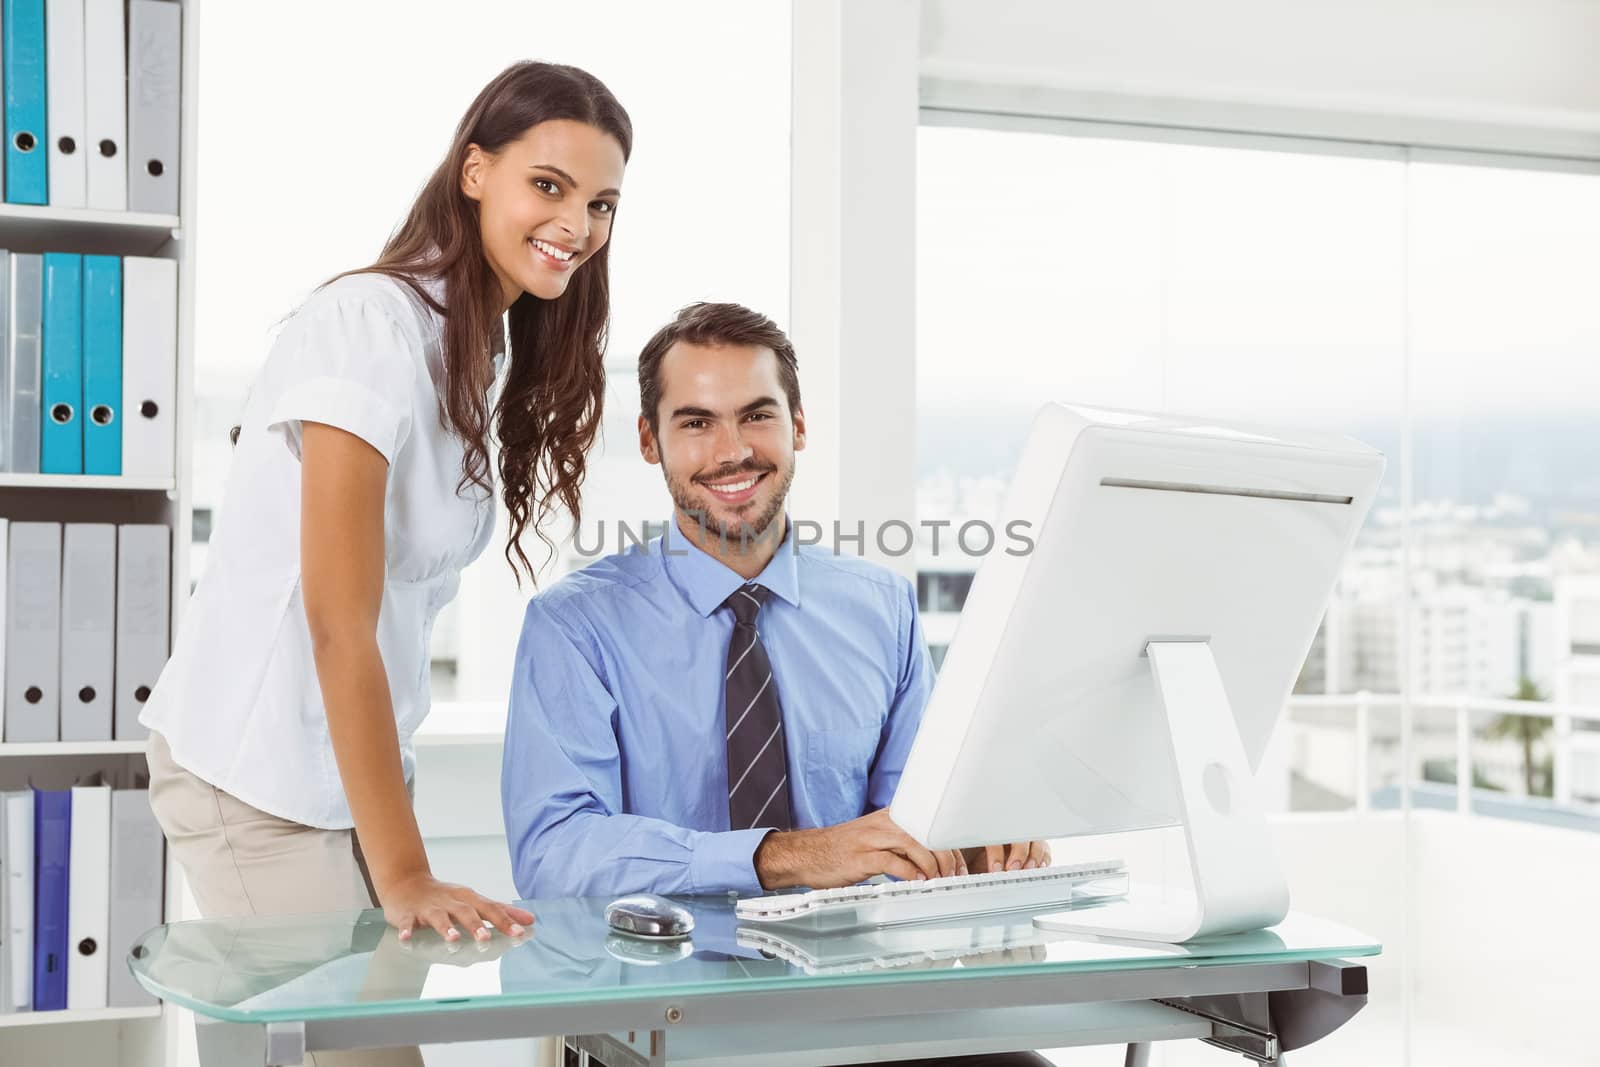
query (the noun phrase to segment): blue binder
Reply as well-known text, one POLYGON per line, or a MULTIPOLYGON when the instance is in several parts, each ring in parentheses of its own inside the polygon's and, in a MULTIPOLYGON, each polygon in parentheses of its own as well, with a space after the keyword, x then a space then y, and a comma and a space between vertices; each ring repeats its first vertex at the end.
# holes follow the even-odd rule
POLYGON ((83 406, 84 473, 92 475, 121 475, 121 450, 122 360, 122 263, 117 256, 85 255, 83 263, 83 406))
POLYGON ((68 923, 71 793, 70 789, 53 791, 35 790, 35 902, 33 1006, 34 1011, 65 1010, 67 1005, 68 923))
POLYGON ((46 252, 44 259, 44 284, 42 338, 42 416, 40 472, 44 474, 82 474, 84 445, 83 420, 83 255, 46 252))
POLYGON ((5 150, 4 157, 5 197, 6 203, 44 205, 48 202, 47 132, 46 128, 47 80, 45 30, 45 0, 4 0, 0 42, 4 42, 0 69, 3 73, 5 150))

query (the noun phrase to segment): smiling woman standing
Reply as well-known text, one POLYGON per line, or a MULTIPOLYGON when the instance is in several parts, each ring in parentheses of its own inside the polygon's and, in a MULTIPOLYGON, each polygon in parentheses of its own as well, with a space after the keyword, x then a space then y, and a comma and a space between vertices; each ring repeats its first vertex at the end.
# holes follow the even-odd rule
POLYGON ((483 551, 495 525, 489 434, 498 438, 501 492, 511 520, 507 561, 532 572, 520 539, 561 508, 577 519, 586 452, 595 438, 603 397, 602 347, 609 308, 607 246, 633 132, 626 112, 600 81, 576 68, 531 62, 513 65, 484 88, 463 118, 448 152, 375 264, 325 283, 284 325, 250 394, 208 563, 170 660, 140 719, 150 728, 151 802, 206 917, 380 906, 403 938, 422 925, 450 938, 519 932, 532 915, 433 878, 411 807, 412 736, 429 708, 429 638, 436 615, 457 591, 460 571, 483 551))

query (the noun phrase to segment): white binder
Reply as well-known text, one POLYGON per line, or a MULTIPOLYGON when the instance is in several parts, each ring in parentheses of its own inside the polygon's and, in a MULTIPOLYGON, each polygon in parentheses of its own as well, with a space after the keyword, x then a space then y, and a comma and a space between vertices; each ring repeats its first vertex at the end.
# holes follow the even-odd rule
POLYGON ((64 529, 61 610, 61 741, 111 740, 114 677, 116 565, 116 527, 111 524, 68 523, 64 529))
POLYGON ((0 790, 0 1015, 14 1011, 10 989, 12 979, 10 961, 9 905, 8 900, 10 889, 7 831, 8 821, 6 813, 6 792, 0 790))
POLYGON ((166 0, 130 0, 128 7, 128 203, 131 211, 177 214, 178 208, 179 140, 180 128, 179 112, 181 61, 181 6, 166 0))
POLYGON ((169 479, 174 476, 178 266, 174 260, 130 256, 123 259, 123 410, 122 467, 123 477, 169 479))
POLYGON ((71 821, 69 853, 68 912, 67 1010, 101 1009, 107 1005, 109 942, 111 801, 113 791, 106 785, 74 786, 71 791, 71 821))
POLYGON ((9 261, 5 371, 10 409, 7 469, 14 473, 38 473, 40 464, 41 422, 41 335, 43 300, 43 255, 12 253, 9 261))
POLYGON ((125 212, 128 207, 127 176, 128 167, 127 138, 126 49, 123 0, 84 0, 85 110, 87 193, 88 208, 125 212))
POLYGON ((7 970, 9 1000, 6 1006, 8 1011, 25 1012, 32 1010, 33 937, 34 921, 34 801, 32 791, 27 789, 4 794, 4 817, 6 821, 6 874, 8 885, 6 914, 0 918, 6 925, 3 963, 7 970))
MULTIPOLYGON (((5 657, 8 595, 6 575, 8 570, 9 548, 9 520, 0 516, 0 741, 4 738, 4 729, 5 657)), ((3 912, 0 912, 0 923, 3 923, 3 912)), ((3 822, 3 812, 0 812, 0 822, 3 822)))
POLYGON ((4 740, 8 742, 59 741, 59 668, 61 568, 61 523, 11 522, 8 547, 4 740))
POLYGON ((170 530, 164 525, 129 524, 118 527, 115 736, 119 741, 148 737, 148 730, 137 719, 165 664, 169 653, 170 563, 170 530))
POLYGON ((110 960, 107 1002, 109 1007, 131 1007, 157 1004, 157 1000, 136 982, 125 963, 137 938, 163 921, 164 838, 149 804, 149 794, 147 789, 116 789, 112 795, 111 871, 110 960))
MULTIPOLYGON (((0 472, 11 471, 11 441, 12 409, 10 393, 9 359, 0 356, 0 472)), ((0 250, 0 344, 9 337, 10 273, 11 256, 8 251, 0 250)))
POLYGON ((85 0, 46 0, 46 60, 48 132, 48 202, 51 207, 86 207, 87 183, 85 124, 85 0))

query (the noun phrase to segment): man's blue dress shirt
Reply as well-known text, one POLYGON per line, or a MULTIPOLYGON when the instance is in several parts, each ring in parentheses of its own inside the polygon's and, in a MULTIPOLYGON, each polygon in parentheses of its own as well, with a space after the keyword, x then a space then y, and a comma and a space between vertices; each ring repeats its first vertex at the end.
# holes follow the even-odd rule
MULTIPOLYGON (((517 892, 524 898, 619 894, 638 891, 666 893, 761 892, 752 855, 770 827, 730 832, 723 681, 734 618, 722 604, 745 580, 669 526, 669 536, 597 561, 534 598, 526 611, 512 686, 502 773, 503 808, 517 892)), ((795 547, 792 524, 787 537, 756 581, 773 592, 756 620, 782 704, 794 829, 828 826, 856 818, 890 803, 933 684, 933 671, 921 633, 914 587, 906 579, 871 563, 811 546, 795 547)))

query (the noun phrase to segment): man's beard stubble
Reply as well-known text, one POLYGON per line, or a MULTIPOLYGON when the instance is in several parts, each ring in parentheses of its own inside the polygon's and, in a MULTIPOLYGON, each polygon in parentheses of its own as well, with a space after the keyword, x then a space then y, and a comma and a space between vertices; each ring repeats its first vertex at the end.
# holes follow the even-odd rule
POLYGON ((697 522, 704 533, 717 536, 722 543, 745 546, 757 541, 766 533, 782 512, 795 471, 795 464, 791 461, 786 469, 770 468, 753 469, 742 467, 736 470, 719 472, 715 477, 725 478, 738 473, 757 475, 770 473, 778 479, 775 492, 771 495, 769 504, 752 519, 729 524, 721 522, 711 510, 717 503, 711 496, 711 491, 702 487, 700 491, 707 499, 698 499, 692 494, 695 483, 683 481, 669 474, 666 479, 669 492, 676 508, 684 515, 697 522))

